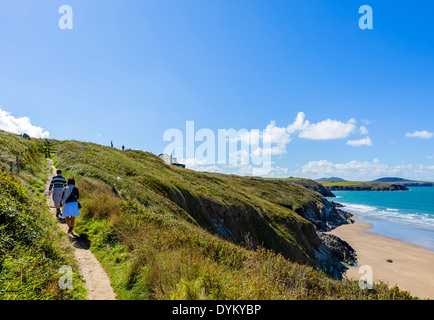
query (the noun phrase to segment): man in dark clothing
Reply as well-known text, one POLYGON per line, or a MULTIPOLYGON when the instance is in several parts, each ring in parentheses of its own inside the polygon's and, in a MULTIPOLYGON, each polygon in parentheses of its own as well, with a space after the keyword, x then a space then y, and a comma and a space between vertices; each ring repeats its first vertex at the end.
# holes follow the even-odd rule
POLYGON ((62 175, 61 176, 62 172, 61 170, 57 170, 57 175, 52 178, 49 188, 49 195, 53 194, 52 195, 53 199, 56 209, 56 215, 57 219, 59 217, 61 213, 60 208, 60 203, 64 187, 66 186, 66 180, 62 175))

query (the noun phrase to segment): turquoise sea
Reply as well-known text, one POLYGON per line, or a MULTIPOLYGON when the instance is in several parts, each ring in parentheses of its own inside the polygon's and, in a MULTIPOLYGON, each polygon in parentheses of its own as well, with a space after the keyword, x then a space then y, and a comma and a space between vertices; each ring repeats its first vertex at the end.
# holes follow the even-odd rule
POLYGON ((372 224, 371 231, 418 245, 434 251, 434 187, 409 187, 409 191, 333 191, 337 198, 329 198, 329 200, 346 205, 342 209, 353 214, 360 220, 372 224))

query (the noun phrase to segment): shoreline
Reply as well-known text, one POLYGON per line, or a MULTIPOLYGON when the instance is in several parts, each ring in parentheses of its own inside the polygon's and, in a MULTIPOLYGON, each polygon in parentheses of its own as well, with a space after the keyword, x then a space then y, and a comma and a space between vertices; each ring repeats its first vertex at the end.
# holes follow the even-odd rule
POLYGON ((346 266, 349 268, 344 275, 350 279, 359 280, 364 274, 359 272, 359 266, 369 265, 372 269, 374 283, 381 281, 388 284, 391 287, 397 285, 400 290, 409 291, 411 295, 424 299, 434 299, 434 252, 425 248, 397 239, 378 234, 371 231, 372 225, 362 221, 353 214, 354 224, 342 225, 327 233, 337 236, 348 243, 356 252, 358 261, 356 266, 346 266))

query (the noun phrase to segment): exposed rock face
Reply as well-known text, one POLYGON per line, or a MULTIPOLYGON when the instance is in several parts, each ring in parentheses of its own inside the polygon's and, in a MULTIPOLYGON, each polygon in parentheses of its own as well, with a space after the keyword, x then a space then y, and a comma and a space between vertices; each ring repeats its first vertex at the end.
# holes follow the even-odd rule
POLYGON ((187 190, 171 189, 168 196, 186 211, 202 227, 214 233, 219 234, 233 242, 245 245, 247 236, 252 248, 263 247, 272 249, 295 262, 310 265, 324 271, 328 275, 336 279, 341 279, 346 267, 342 264, 349 256, 348 252, 352 250, 349 246, 338 238, 327 237, 321 232, 329 231, 341 225, 353 223, 352 215, 340 209, 340 205, 329 201, 323 197, 312 195, 312 200, 305 202, 303 206, 295 207, 286 204, 283 197, 278 201, 271 198, 275 203, 291 210, 305 219, 297 219, 293 213, 284 214, 284 210, 280 211, 280 215, 269 211, 264 211, 262 207, 256 206, 249 203, 230 204, 223 201, 193 195, 187 190), (342 254, 338 253, 343 247, 346 251, 342 254))
POLYGON ((291 181, 293 183, 299 185, 317 192, 323 196, 324 197, 335 197, 335 195, 327 188, 320 183, 309 179, 300 179, 291 181))
POLYGON ((432 182, 413 182, 409 183, 403 183, 401 184, 407 187, 434 187, 434 183, 432 182))
MULTIPOLYGON (((330 202, 324 199, 321 208, 313 204, 296 212, 315 226, 315 232, 310 232, 311 242, 311 246, 318 269, 322 270, 328 275, 336 279, 342 279, 342 275, 347 269, 344 263, 351 265, 357 262, 356 254, 353 248, 346 242, 335 236, 324 233, 344 224, 349 224, 353 223, 352 214, 339 209, 342 205, 338 203, 330 202)), ((234 208, 227 208, 223 210, 221 207, 213 203, 206 203, 207 211, 214 217, 213 222, 221 234, 236 242, 242 242, 241 236, 252 224, 253 219, 250 217, 249 222, 238 219, 234 220, 234 215, 229 213, 234 208)), ((266 237, 256 234, 259 226, 259 230, 265 228, 258 223, 256 227, 249 230, 253 236, 253 243, 258 244, 258 239, 268 239, 261 244, 271 248, 276 248, 277 241, 269 238, 270 232, 266 237)), ((240 212, 236 216, 240 217, 246 214, 240 212)), ((282 243, 278 246, 282 247, 282 243)))
POLYGON ((353 223, 352 214, 340 209, 343 205, 325 200, 322 202, 323 208, 312 207, 304 208, 304 211, 297 212, 316 226, 318 239, 314 248, 314 255, 319 264, 319 268, 329 275, 336 279, 342 279, 342 274, 348 269, 343 263, 351 265, 357 262, 355 250, 346 242, 336 236, 323 233, 345 224, 349 224, 353 223))
POLYGON ((355 250, 345 241, 336 236, 319 232, 318 235, 320 240, 320 244, 315 251, 315 256, 321 265, 321 269, 330 275, 337 279, 342 279, 342 274, 348 269, 343 263, 350 265, 355 265, 357 262, 357 256, 355 250))
POLYGON ((346 224, 350 224, 354 222, 352 218, 352 214, 338 208, 343 206, 337 203, 331 202, 325 200, 322 202, 323 208, 311 207, 305 208, 302 210, 297 210, 297 213, 314 224, 318 231, 329 231, 341 225, 346 224))
POLYGON ((375 184, 371 185, 358 185, 338 186, 340 185, 326 187, 328 190, 333 191, 405 191, 409 189, 405 186, 400 184, 387 184, 383 185, 379 184, 375 184))

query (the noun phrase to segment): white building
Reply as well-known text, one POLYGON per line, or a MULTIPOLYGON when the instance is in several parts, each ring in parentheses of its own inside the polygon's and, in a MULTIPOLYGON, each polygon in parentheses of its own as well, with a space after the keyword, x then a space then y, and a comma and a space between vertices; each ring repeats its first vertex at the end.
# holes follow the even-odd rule
POLYGON ((174 157, 171 155, 164 154, 160 154, 159 157, 164 160, 167 164, 171 165, 175 165, 179 167, 185 168, 185 165, 178 162, 176 157, 174 157))

